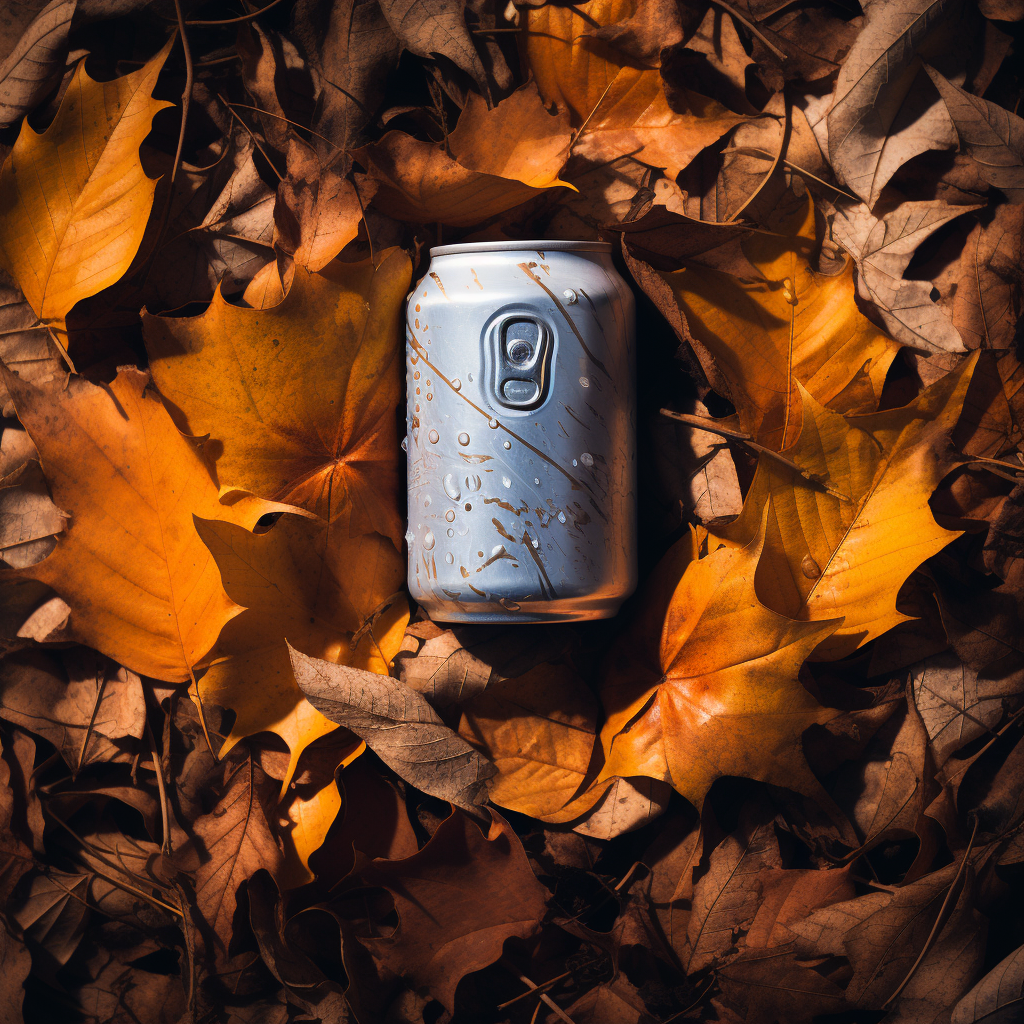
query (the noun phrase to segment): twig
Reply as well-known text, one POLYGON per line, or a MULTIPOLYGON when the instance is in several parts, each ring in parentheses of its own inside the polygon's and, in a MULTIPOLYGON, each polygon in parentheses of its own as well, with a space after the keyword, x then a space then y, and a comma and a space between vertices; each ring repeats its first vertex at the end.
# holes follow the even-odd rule
POLYGON ((88 743, 91 736, 106 684, 106 673, 101 673, 97 667, 97 678, 98 690, 88 725, 79 752, 77 765, 72 775, 72 779, 76 778, 83 766, 88 743))
POLYGON ((659 412, 667 417, 736 441, 748 447, 754 451, 784 465, 801 476, 811 484, 842 501, 847 502, 853 500, 848 496, 834 489, 830 484, 810 474, 796 463, 786 458, 781 454, 754 441, 746 434, 718 426, 713 420, 693 415, 680 413, 663 408, 659 412))
POLYGON ((945 913, 964 871, 978 831, 978 817, 975 816, 972 834, 959 866, 946 894, 938 914, 921 951, 903 980, 894 992, 883 1004, 882 1009, 887 1009, 899 996, 909 982, 924 959, 939 931, 945 923, 945 913))
POLYGON ((546 993, 541 992, 541 986, 537 985, 524 975, 520 974, 512 967, 512 971, 520 981, 531 990, 523 995, 530 995, 537 994, 542 1002, 555 1012, 557 1016, 568 1024, 576 1024, 546 993))
POLYGON ((185 29, 185 22, 180 0, 174 0, 180 35, 184 54, 186 70, 186 80, 182 98, 182 114, 178 142, 169 182, 173 186, 181 161, 184 143, 191 97, 194 81, 194 71, 192 57, 185 29))
POLYGON ((244 128, 257 148, 266 160, 271 169, 278 178, 279 181, 283 181, 283 175, 279 172, 253 131, 236 112, 232 109, 232 105, 218 93, 218 98, 228 111, 231 116, 244 128))
POLYGON ((310 128, 292 120, 283 115, 278 115, 253 105, 237 103, 232 103, 219 96, 222 102, 230 108, 236 107, 251 110, 273 118, 287 122, 295 127, 308 132, 325 142, 333 148, 339 151, 342 147, 338 146, 329 139, 310 128))
POLYGON ((271 2, 259 9, 244 15, 228 19, 216 20, 189 20, 183 23, 188 26, 211 26, 230 25, 254 19, 284 1, 282 0, 271 0, 271 2))
POLYGON ((608 84, 590 112, 585 119, 576 133, 569 147, 570 152, 575 144, 582 136, 588 124, 607 95, 611 87, 615 83, 614 77, 608 84))
POLYGON ((549 988, 566 978, 571 976, 572 972, 568 971, 562 974, 541 983, 533 989, 528 990, 499 1005, 496 1009, 502 1010, 528 997, 533 994, 549 988))
POLYGON ((789 132, 789 123, 783 125, 782 135, 777 153, 771 156, 772 163, 755 190, 751 194, 728 219, 726 223, 734 223, 740 215, 753 201, 762 190, 774 173, 782 157, 782 152, 786 148, 787 136, 789 132))
POLYGON ((729 3, 724 0, 710 0, 717 6, 724 10, 742 24, 776 56, 781 60, 787 59, 787 54, 776 46, 750 21, 741 14, 729 3))
POLYGON ((153 760, 161 809, 162 834, 163 838, 161 852, 166 856, 170 856, 172 852, 168 806, 168 800, 163 772, 163 767, 150 724, 147 717, 145 724, 145 732, 153 760))

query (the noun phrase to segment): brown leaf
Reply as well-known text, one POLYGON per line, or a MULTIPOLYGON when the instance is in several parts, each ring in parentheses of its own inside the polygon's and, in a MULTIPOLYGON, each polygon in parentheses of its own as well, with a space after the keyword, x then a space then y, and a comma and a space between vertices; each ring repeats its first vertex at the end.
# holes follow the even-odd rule
POLYGON ((56 534, 63 532, 66 518, 50 499, 43 474, 38 462, 33 460, 26 463, 16 471, 0 479, 0 557, 9 567, 18 568, 37 563, 50 554, 56 543, 56 534))
POLYGON ((1007 956, 988 972, 954 1007, 951 1016, 951 1024, 1011 1024, 1017 1017, 1024 1001, 1024 945, 1007 956))
POLYGON ((535 878, 516 834, 495 814, 486 838, 472 818, 454 810, 420 852, 402 861, 377 860, 361 871, 365 884, 386 887, 394 897, 400 925, 391 938, 364 940, 365 946, 393 972, 410 977, 415 985, 427 987, 450 1010, 460 978, 499 959, 506 939, 515 936, 525 940, 534 934, 546 908, 547 892, 535 878))
MULTIPOLYGON (((15 797, 11 789, 12 773, 7 761, 10 754, 0 758, 0 908, 6 907, 8 899, 21 878, 33 865, 31 852, 12 828, 16 804, 15 797)), ((0 956, 0 964, 4 955, 17 956, 15 945, 9 944, 0 956)))
POLYGON ((4 41, 0 58, 0 126, 8 127, 38 104, 59 81, 64 71, 68 36, 76 5, 75 0, 56 0, 46 3, 36 2, 14 4, 0 15, 0 28, 4 41), (37 11, 35 17, 25 25, 24 19, 37 11))
POLYGON ((273 804, 273 787, 268 787, 265 775, 254 763, 250 756, 234 766, 213 811, 194 820, 196 838, 202 841, 205 858, 195 874, 195 908, 199 915, 199 925, 218 962, 226 959, 233 934, 239 887, 261 867, 274 872, 283 864, 283 857, 271 832, 264 809, 263 799, 273 804))
POLYGON ((57 749, 74 773, 95 762, 130 761, 135 757, 135 745, 130 741, 141 739, 145 725, 145 703, 139 676, 86 648, 76 648, 66 652, 60 660, 41 652, 24 652, 0 663, 0 715, 50 741, 57 749))
POLYGON ((475 811, 486 799, 488 780, 495 774, 496 768, 459 736, 445 725, 422 696, 397 680, 346 665, 337 665, 304 655, 289 646, 292 668, 296 681, 310 703, 327 718, 345 727, 364 740, 371 749, 402 778, 431 795, 475 811))
POLYGON ((1009 495, 997 514, 990 522, 984 550, 985 566, 1016 590, 1024 589, 1024 485, 1018 484, 1009 495))
POLYGON ((687 927, 689 954, 685 960, 688 972, 699 971, 726 957, 737 941, 739 929, 754 920, 762 895, 762 874, 766 869, 781 868, 782 862, 772 820, 748 811, 737 832, 729 836, 711 852, 708 871, 694 884, 693 907, 687 927))
POLYGON ((88 898, 90 875, 86 873, 73 873, 51 869, 33 876, 27 891, 22 889, 19 899, 10 911, 11 916, 30 938, 41 947, 58 965, 65 965, 79 946, 89 915, 88 898))

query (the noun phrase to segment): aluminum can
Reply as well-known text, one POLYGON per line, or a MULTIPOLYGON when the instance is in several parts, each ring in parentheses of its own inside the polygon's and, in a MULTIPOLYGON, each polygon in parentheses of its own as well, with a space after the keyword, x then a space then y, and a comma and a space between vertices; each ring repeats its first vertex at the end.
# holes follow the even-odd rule
POLYGON ((436 620, 456 622, 549 622, 612 617, 636 586, 635 319, 633 293, 614 268, 607 242, 538 241, 453 244, 432 248, 429 269, 410 294, 407 312, 408 585, 412 596, 436 620))

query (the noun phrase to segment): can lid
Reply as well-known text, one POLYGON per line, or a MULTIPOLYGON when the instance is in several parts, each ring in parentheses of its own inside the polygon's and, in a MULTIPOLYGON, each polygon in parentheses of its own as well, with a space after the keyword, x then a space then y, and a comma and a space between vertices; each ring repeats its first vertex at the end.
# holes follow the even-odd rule
POLYGON ((503 252, 514 251, 581 251, 611 253, 612 245, 608 242, 541 239, 530 239, 520 241, 470 242, 432 247, 429 251, 431 257, 467 253, 503 252))

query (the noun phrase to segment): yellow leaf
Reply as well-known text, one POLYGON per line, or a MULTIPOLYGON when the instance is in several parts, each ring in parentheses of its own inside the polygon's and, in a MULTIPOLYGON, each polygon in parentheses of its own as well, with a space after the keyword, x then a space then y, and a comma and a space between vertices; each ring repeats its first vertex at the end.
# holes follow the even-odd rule
POLYGON ((282 794, 287 788, 303 749, 338 726, 306 702, 293 677, 285 641, 309 656, 385 674, 400 646, 408 616, 407 601, 401 593, 405 572, 404 562, 390 541, 376 533, 350 538, 335 527, 287 512, 267 533, 258 535, 228 523, 197 520, 196 528, 215 559, 227 594, 245 609, 224 628, 211 656, 214 663, 198 683, 200 699, 236 711, 234 724, 218 755, 223 756, 241 739, 263 731, 277 733, 289 747, 290 762, 282 783, 282 794), (362 627, 389 597, 393 604, 351 644, 362 627))
POLYGON ((593 697, 582 678, 567 665, 544 663, 519 676, 492 681, 484 691, 465 706, 458 732, 469 742, 485 753, 498 769, 498 775, 492 780, 489 795, 493 803, 543 820, 560 822, 580 816, 598 797, 597 793, 583 806, 561 813, 583 783, 592 757, 596 735, 596 709, 593 697))
POLYGON ((153 202, 156 180, 145 175, 138 152, 157 112, 173 104, 151 98, 157 77, 174 41, 172 37, 160 52, 138 71, 106 83, 91 80, 80 61, 53 122, 41 135, 26 122, 0 173, 0 249, 5 267, 12 273, 39 319, 61 325, 75 303, 117 282, 127 270, 140 246, 153 202))
MULTIPOLYGON (((813 648, 839 624, 834 622, 799 623, 764 606, 754 593, 754 578, 764 543, 764 523, 758 534, 746 547, 722 547, 688 564, 668 604, 658 648, 634 650, 635 639, 627 636, 611 659, 611 674, 602 694, 608 718, 601 737, 607 759, 600 779, 644 775, 666 781, 698 807, 713 782, 721 776, 740 776, 783 785, 809 795, 824 796, 802 753, 801 735, 808 726, 828 720, 834 713, 820 706, 798 680, 799 669, 813 648)), ((696 537, 692 537, 666 558, 675 562, 696 552, 696 537)))
POLYGON ((838 276, 830 277, 814 272, 807 259, 814 236, 814 209, 810 197, 789 227, 787 239, 755 233, 743 245, 745 255, 764 277, 764 281, 748 281, 700 266, 660 275, 671 290, 707 367, 711 360, 726 382, 736 407, 739 429, 776 451, 793 443, 800 430, 798 384, 802 384, 816 400, 843 413, 871 412, 876 406, 886 374, 899 346, 873 325, 855 306, 852 260, 838 276))
POLYGON ((595 23, 607 27, 635 14, 636 0, 592 0, 572 7, 548 5, 528 8, 523 47, 524 63, 533 74, 544 102, 569 109, 574 127, 586 126, 573 151, 599 162, 631 155, 648 164, 666 169, 669 177, 675 177, 701 150, 718 140, 726 131, 748 118, 733 113, 716 101, 689 90, 678 90, 687 105, 685 111, 677 112, 669 106, 659 71, 628 66, 622 54, 589 34, 595 23))
POLYGON ((844 622, 815 652, 815 659, 840 658, 911 617, 896 610, 896 595, 907 578, 922 562, 961 534, 938 526, 928 505, 933 490, 956 463, 956 456, 948 450, 949 436, 959 417, 977 361, 977 354, 939 380, 906 407, 860 416, 844 417, 823 407, 802 388, 803 426, 796 444, 782 453, 815 479, 828 481, 832 494, 775 460, 761 458, 739 519, 715 533, 733 544, 747 544, 768 508, 768 532, 758 572, 758 594, 771 608, 803 621, 828 621, 842 615, 844 622))
POLYGON ((459 227, 475 224, 529 200, 546 189, 558 186, 574 187, 557 177, 568 156, 570 137, 568 118, 563 114, 551 115, 541 103, 535 83, 529 82, 489 111, 482 97, 471 93, 454 131, 448 136, 447 147, 419 140, 398 131, 388 132, 381 140, 354 152, 380 184, 374 204, 391 216, 415 222, 441 222, 459 227))
POLYGON ((71 607, 70 638, 97 649, 137 673, 173 682, 182 682, 213 645, 223 625, 241 610, 224 592, 216 564, 196 532, 192 516, 217 518, 247 529, 276 505, 244 496, 229 506, 221 503, 215 483, 193 444, 179 433, 144 372, 124 368, 110 385, 97 386, 77 376, 36 386, 6 373, 5 378, 21 419, 35 443, 56 504, 70 514, 67 529, 49 558, 16 574, 49 584, 71 607))
POLYGON ((154 378, 161 391, 180 412, 183 430, 212 437, 219 482, 310 510, 354 535, 380 530, 400 546, 404 530, 399 506, 400 452, 395 416, 402 384, 401 312, 411 279, 411 262, 403 252, 392 248, 373 261, 330 265, 323 274, 311 274, 296 266, 290 289, 279 304, 259 310, 229 305, 218 291, 206 313, 189 319, 144 315, 143 326, 154 378))

